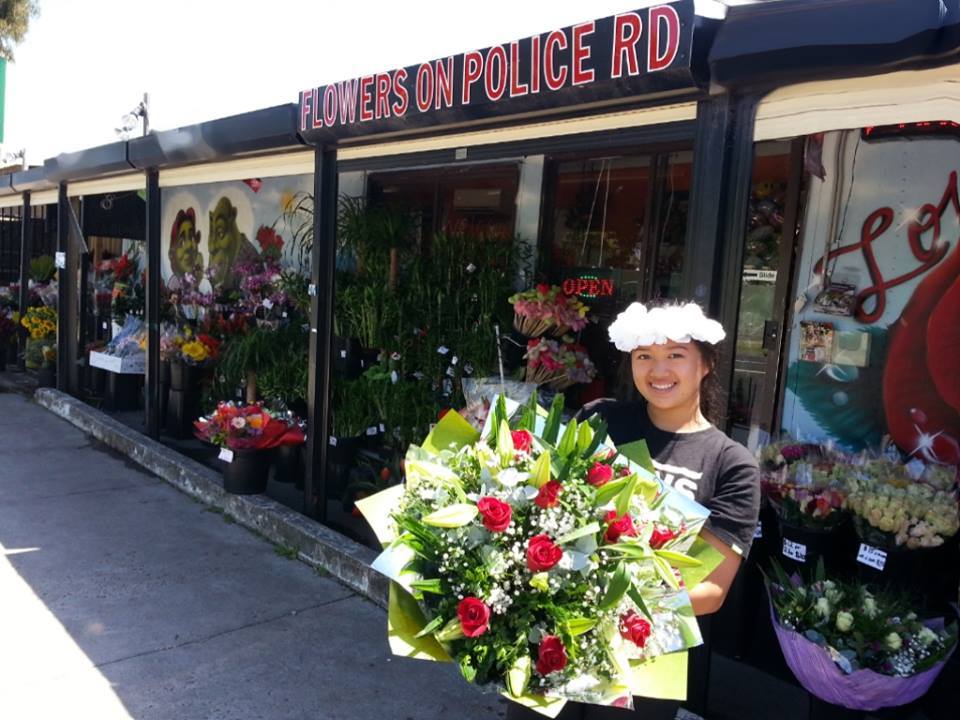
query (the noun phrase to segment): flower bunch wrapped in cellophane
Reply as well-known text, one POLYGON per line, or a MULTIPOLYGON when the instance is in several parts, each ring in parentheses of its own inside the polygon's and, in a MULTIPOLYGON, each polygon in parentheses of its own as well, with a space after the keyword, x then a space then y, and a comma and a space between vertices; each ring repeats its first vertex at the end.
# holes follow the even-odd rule
POLYGON ((559 341, 541 337, 529 340, 525 357, 527 361, 525 377, 525 381, 539 384, 547 384, 556 391, 564 390, 577 383, 590 383, 596 375, 596 367, 590 359, 585 347, 567 338, 559 341))
POLYGON ((851 470, 845 457, 832 449, 815 444, 787 442, 764 446, 758 454, 763 495, 782 521, 790 526, 818 530, 836 527, 844 518, 843 506, 846 495, 846 480, 851 470))
POLYGON ((858 710, 870 710, 909 703, 924 694, 956 647, 957 623, 946 624, 942 618, 921 620, 913 610, 908 596, 889 590, 876 590, 858 582, 847 582, 825 578, 822 560, 813 578, 804 583, 799 576, 787 577, 780 565, 774 564, 775 576, 767 581, 775 622, 775 630, 787 663, 805 689, 827 702, 858 710))
MULTIPOLYGON (((905 470, 896 471, 897 464, 884 460, 876 460, 865 465, 861 473, 848 481, 849 492, 845 505, 853 515, 861 539, 879 547, 912 549, 938 547, 949 537, 955 535, 960 527, 957 500, 952 490, 938 489, 921 480, 912 480, 905 470)), ((936 480, 942 480, 939 473, 935 473, 936 480)))
POLYGON ((514 308, 514 328, 528 337, 538 337, 548 332, 558 337, 572 331, 579 331, 587 325, 589 308, 575 296, 564 293, 560 287, 542 283, 531 289, 510 296, 509 301, 514 308))
POLYGON ((684 698, 686 650, 702 641, 686 590, 719 565, 720 554, 696 537, 709 511, 657 481, 642 440, 618 451, 605 442, 606 430, 601 419, 561 426, 562 395, 555 400, 549 414, 538 407, 535 396, 508 422, 517 405, 499 397, 481 434, 453 411, 444 416, 421 447, 411 446, 406 457, 406 483, 356 503, 386 547, 373 566, 391 579, 389 635, 394 654, 457 662, 467 681, 499 689, 509 698, 554 717, 567 700, 631 707, 633 694, 665 698, 684 698))

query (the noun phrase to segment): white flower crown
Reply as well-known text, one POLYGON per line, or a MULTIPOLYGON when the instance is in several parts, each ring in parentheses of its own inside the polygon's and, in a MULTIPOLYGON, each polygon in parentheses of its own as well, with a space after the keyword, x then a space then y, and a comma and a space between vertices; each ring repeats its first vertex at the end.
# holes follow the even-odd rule
POLYGON ((637 347, 664 344, 668 341, 683 343, 695 340, 712 344, 717 344, 725 338, 726 334, 720 323, 705 316, 699 305, 692 303, 671 306, 657 307, 648 310, 643 304, 635 302, 617 316, 616 320, 609 326, 609 337, 618 349, 629 353, 637 347))

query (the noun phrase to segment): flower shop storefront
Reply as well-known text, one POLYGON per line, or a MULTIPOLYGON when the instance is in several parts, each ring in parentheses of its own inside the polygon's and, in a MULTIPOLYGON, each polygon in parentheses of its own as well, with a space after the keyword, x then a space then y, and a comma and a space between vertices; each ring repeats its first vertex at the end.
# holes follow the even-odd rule
POLYGON ((16 368, 25 366, 40 373, 48 386, 54 384, 52 366, 55 360, 58 295, 54 254, 56 246, 57 218, 55 193, 41 191, 33 194, 34 202, 25 204, 23 193, 0 196, 0 367, 16 368))
POLYGON ((959 675, 955 658, 943 665, 946 647, 933 635, 944 627, 932 618, 954 619, 960 581, 957 498, 958 422, 952 387, 960 365, 950 343, 956 316, 952 289, 960 277, 958 176, 960 136, 952 67, 890 73, 873 77, 800 84, 771 92, 758 105, 755 127, 755 153, 731 402, 731 432, 758 452, 762 469, 764 506, 753 553, 736 589, 740 596, 721 613, 737 629, 715 639, 722 650, 792 679, 825 702, 865 710, 908 704, 917 717, 942 717, 956 702, 950 689, 959 675), (810 579, 822 563, 826 582, 795 587, 786 576, 771 579, 775 634, 754 619, 769 613, 761 575, 773 561, 810 579), (790 180, 784 208, 763 161, 780 156, 790 180), (796 216, 796 252, 783 254, 779 221, 796 216), (777 314, 766 314, 775 297, 787 298, 777 314), (830 661, 825 645, 840 653, 830 661))

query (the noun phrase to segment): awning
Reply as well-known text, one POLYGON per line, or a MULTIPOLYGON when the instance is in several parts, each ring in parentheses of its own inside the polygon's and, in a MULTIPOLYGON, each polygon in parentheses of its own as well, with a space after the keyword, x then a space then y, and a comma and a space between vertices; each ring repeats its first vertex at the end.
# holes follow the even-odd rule
POLYGON ((948 120, 960 122, 960 67, 953 65, 934 69, 895 72, 882 75, 795 84, 775 90, 762 99, 757 109, 754 140, 764 140, 795 137, 819 132, 912 122, 948 120))

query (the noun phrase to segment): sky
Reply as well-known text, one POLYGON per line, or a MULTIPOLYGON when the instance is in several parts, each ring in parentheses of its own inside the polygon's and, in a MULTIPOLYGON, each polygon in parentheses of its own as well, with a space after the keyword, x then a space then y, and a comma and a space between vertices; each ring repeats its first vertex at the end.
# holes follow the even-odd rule
MULTIPOLYGON (((117 141, 122 116, 134 109, 146 91, 150 96, 150 128, 168 129, 298 100, 299 90, 370 73, 388 70, 504 42, 651 4, 648 0, 487 0, 481 3, 452 0, 333 0, 39 0, 40 10, 7 70, 5 141, 0 151, 10 153, 25 149, 29 166, 58 154, 117 141)), ((728 6, 754 0, 724 0, 728 6)))

